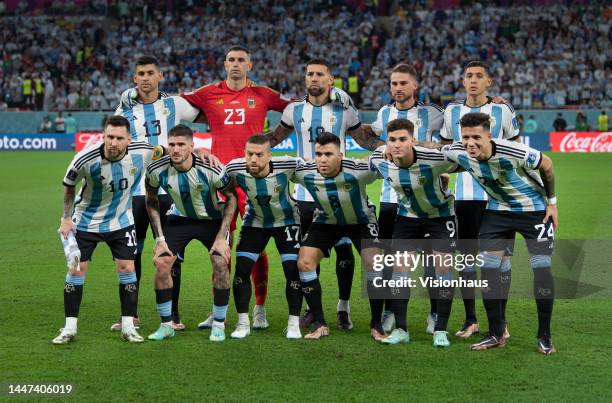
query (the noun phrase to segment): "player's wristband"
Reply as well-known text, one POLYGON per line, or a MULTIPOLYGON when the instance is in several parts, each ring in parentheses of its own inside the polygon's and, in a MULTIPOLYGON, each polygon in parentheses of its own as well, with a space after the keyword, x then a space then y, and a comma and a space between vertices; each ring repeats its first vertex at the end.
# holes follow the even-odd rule
POLYGON ((549 198, 548 199, 548 205, 555 205, 557 204, 557 200, 556 196, 554 196, 549 198))
POLYGON ((160 242, 165 241, 165 237, 164 236, 160 236, 155 239, 157 241, 155 242, 160 242))

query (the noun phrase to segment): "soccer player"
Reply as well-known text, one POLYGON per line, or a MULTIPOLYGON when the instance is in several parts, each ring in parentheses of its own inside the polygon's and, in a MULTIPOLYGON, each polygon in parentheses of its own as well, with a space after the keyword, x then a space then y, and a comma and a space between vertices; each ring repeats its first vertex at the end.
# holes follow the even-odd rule
POLYGON ((247 196, 247 205, 236 251, 236 265, 233 284, 234 299, 238 315, 238 324, 230 337, 240 339, 247 337, 250 333, 250 327, 248 311, 251 294, 250 276, 252 268, 260 254, 264 251, 269 239, 273 237, 280 256, 286 280, 285 293, 289 310, 289 316, 286 337, 290 339, 301 339, 299 320, 302 298, 297 265, 298 252, 300 247, 300 235, 299 216, 294 202, 290 196, 289 183, 294 175, 299 159, 292 157, 272 157, 269 140, 263 135, 253 135, 248 139, 245 149, 245 157, 232 160, 227 166, 227 171, 247 196))
POLYGON ((184 249, 191 240, 197 239, 208 249, 214 274, 213 278, 214 288, 213 322, 209 340, 216 342, 225 340, 224 326, 229 299, 230 285, 229 264, 231 257, 231 249, 229 243, 229 228, 236 211, 237 199, 231 180, 224 167, 215 167, 209 162, 205 162, 193 153, 194 149, 192 130, 183 125, 177 125, 168 132, 168 155, 149 165, 146 178, 147 196, 146 202, 156 238, 154 262, 156 269, 155 281, 157 309, 162 322, 158 330, 149 336, 149 340, 162 340, 175 335, 171 322, 172 282, 170 271, 178 252, 184 249), (159 202, 157 196, 160 186, 168 193, 173 202, 164 230, 161 226, 159 202), (220 205, 217 192, 221 193, 225 198, 225 203, 220 205))
MULTIPOLYGON (((295 131, 297 138, 297 156, 305 160, 313 160, 315 154, 314 147, 316 139, 320 134, 327 132, 338 136, 340 140, 341 152, 345 152, 346 135, 352 136, 365 147, 373 150, 381 143, 375 135, 368 137, 363 132, 358 112, 352 103, 347 109, 331 101, 330 92, 333 81, 329 65, 323 59, 313 59, 306 63, 305 83, 308 95, 302 99, 291 103, 284 109, 280 124, 273 133, 267 134, 273 146, 281 142, 291 133, 295 131)), ((337 325, 340 330, 351 330, 353 326, 350 316, 350 307, 349 302, 353 280, 355 262, 350 239, 342 238, 335 247, 337 256, 336 265, 336 272, 338 280, 339 296, 337 308, 337 325)), ((313 198, 305 188, 299 185, 295 187, 294 197, 298 202, 302 234, 306 233, 313 220, 315 205, 313 198)), ((311 311, 307 311, 302 322, 303 327, 309 326, 314 319, 311 311)))
MULTIPOLYGON (((452 195, 442 188, 441 174, 455 172, 459 166, 454 162, 450 162, 440 151, 414 146, 414 133, 415 127, 411 121, 406 119, 396 119, 389 122, 386 128, 387 141, 385 147, 380 147, 370 156, 370 162, 381 175, 386 183, 391 185, 398 198, 398 213, 392 235, 394 251, 406 251, 410 254, 416 253, 426 236, 430 237, 433 258, 435 265, 435 276, 439 281, 453 280, 452 268, 447 263, 455 248, 456 230, 452 195), (384 160, 385 153, 391 153, 393 161, 384 160)), ((433 331, 433 346, 447 348, 450 344, 446 330, 452 304, 453 288, 438 286, 435 297, 437 317, 433 331)), ((396 344, 408 342, 409 338, 406 322, 408 299, 400 297, 392 300, 392 307, 397 326, 388 337, 382 338, 378 335, 378 339, 387 344, 396 344)), ((393 279, 398 280, 409 275, 409 267, 394 267, 393 279)))
MULTIPOLYGON (((311 331, 303 337, 309 339, 317 339, 330 334, 324 316, 321 298, 321 287, 316 270, 323 257, 328 257, 330 249, 343 237, 349 237, 361 255, 365 271, 369 273, 372 254, 378 252, 378 232, 374 208, 367 200, 366 185, 373 182, 377 177, 377 173, 370 170, 367 162, 343 157, 340 138, 333 133, 323 132, 314 139, 314 160, 297 168, 293 181, 304 186, 315 200, 316 208, 313 221, 303 239, 299 253, 298 266, 302 290, 315 320, 311 331)), ((372 317, 372 323, 380 322, 380 312, 378 318, 372 317)))
MULTIPOLYGON (((390 81, 390 90, 393 103, 382 107, 377 114, 376 120, 370 125, 363 125, 365 131, 375 133, 382 141, 387 141, 387 126, 390 121, 397 119, 406 119, 412 122, 415 128, 414 139, 421 142, 432 141, 438 135, 443 125, 444 117, 443 109, 434 104, 425 104, 417 101, 416 97, 418 86, 418 75, 416 69, 410 64, 399 64, 391 70, 390 81)), ((381 239, 391 239, 393 234, 395 221, 398 209, 398 196, 388 181, 384 179, 380 199, 380 208, 378 220, 381 239)), ((383 328, 388 334, 393 329, 395 322, 391 309, 391 301, 385 301, 386 308, 383 315, 383 328)), ((433 334, 435 325, 437 304, 435 299, 430 297, 430 312, 427 319, 427 333, 433 334)), ((426 277, 434 277, 435 273, 433 267, 425 266, 426 277)), ((429 250, 425 241, 424 247, 429 250)), ((433 289, 429 291, 433 295, 433 289)))
MULTIPOLYGON (((141 56, 136 62, 133 80, 137 87, 136 98, 131 106, 120 104, 114 114, 124 116, 130 123, 130 134, 133 141, 142 141, 155 145, 168 145, 168 131, 182 121, 194 122, 201 113, 180 96, 171 96, 159 91, 159 83, 164 78, 158 62, 153 56, 141 56)), ((143 174, 142 182, 135 187, 132 207, 138 244, 138 252, 135 257, 135 267, 138 283, 141 276, 141 258, 146 236, 149 220, 145 205, 145 187, 143 174)), ((181 321, 178 308, 180 287, 180 263, 185 254, 181 252, 181 258, 176 260, 172 272, 174 278, 172 324, 175 330, 184 330, 185 326, 181 321)), ((166 214, 170 207, 172 200, 161 190, 159 198, 162 226, 165 224, 166 214)), ((121 331, 121 321, 111 325, 111 330, 121 331)), ((139 326, 139 320, 135 317, 135 325, 139 326)))
POLYGON ((103 136, 103 144, 89 147, 76 154, 71 163, 64 178, 64 209, 59 230, 66 239, 69 232, 76 232, 76 238, 81 255, 81 260, 78 268, 70 269, 66 276, 64 291, 65 326, 57 337, 53 339, 53 344, 65 344, 73 340, 77 333, 77 319, 82 298, 84 281, 92 254, 98 243, 105 242, 111 249, 119 279, 119 292, 121 304, 122 337, 129 342, 142 342, 143 338, 138 333, 134 326, 138 297, 138 285, 135 272, 134 261, 137 250, 137 242, 131 206, 134 188, 138 186, 147 164, 162 155, 164 151, 162 147, 155 147, 145 142, 132 142, 130 135, 130 123, 124 118, 117 115, 106 119, 103 136), (78 199, 75 204, 75 187, 83 180, 78 199))
MULTIPOLYGON (((477 112, 484 113, 490 116, 491 138, 496 139, 504 139, 514 141, 520 141, 518 125, 513 107, 508 103, 497 103, 491 98, 487 96, 487 91, 493 82, 488 66, 484 63, 479 61, 471 61, 465 66, 463 74, 463 83, 468 97, 463 101, 451 102, 446 108, 444 114, 444 125, 440 134, 442 144, 448 144, 454 141, 461 141, 461 137, 459 121, 464 114, 477 112)), ((460 253, 474 255, 478 249, 477 240, 482 219, 487 203, 487 194, 481 185, 467 173, 458 173, 455 188, 455 208, 458 224, 458 249, 460 253)), ((463 326, 456 332, 456 336, 466 338, 479 331, 475 307, 475 289, 465 287, 461 289, 466 316, 463 326)), ((511 276, 511 267, 509 258, 504 257, 501 270, 503 288, 507 294, 510 286, 511 276)), ((461 277, 468 281, 476 279, 475 267, 471 265, 461 272, 461 277)), ((505 336, 510 337, 506 326, 505 326, 505 336)), ((510 244, 508 254, 514 245, 510 244)))
POLYGON ((546 355, 556 352, 551 340, 550 326, 554 297, 554 283, 551 270, 554 232, 558 221, 552 160, 541 152, 522 144, 501 139, 494 139, 491 134, 492 123, 489 115, 482 113, 468 113, 461 118, 461 141, 446 146, 441 150, 450 160, 454 161, 471 174, 473 179, 481 184, 489 196, 480 231, 480 250, 484 257, 481 270, 482 280, 488 280, 488 287, 483 288, 483 300, 489 323, 489 333, 479 342, 472 345, 471 350, 481 350, 504 346, 506 342, 504 335, 503 302, 505 291, 501 283, 500 272, 505 251, 508 240, 513 240, 517 232, 525 238, 534 275, 533 287, 538 316, 538 350, 546 355))

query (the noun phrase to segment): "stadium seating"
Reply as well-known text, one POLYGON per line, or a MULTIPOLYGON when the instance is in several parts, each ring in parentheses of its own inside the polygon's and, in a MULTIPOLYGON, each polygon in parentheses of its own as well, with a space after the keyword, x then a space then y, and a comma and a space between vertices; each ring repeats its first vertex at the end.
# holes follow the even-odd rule
POLYGON ((420 100, 444 104, 444 100, 462 96, 460 68, 467 59, 483 59, 491 65, 495 78, 492 93, 501 94, 518 108, 606 107, 611 105, 612 89, 608 34, 610 23, 603 4, 572 6, 482 6, 478 4, 449 8, 428 8, 418 1, 379 2, 377 8, 359 1, 302 2, 258 0, 246 6, 221 1, 193 2, 195 6, 188 9, 184 2, 139 1, 139 7, 128 7, 125 2, 83 1, 67 6, 63 3, 43 11, 35 5, 42 2, 18 2, 22 8, 1 9, 6 15, 0 24, 0 46, 3 62, 0 71, 0 110, 11 108, 39 110, 108 110, 113 108, 121 90, 131 85, 131 61, 141 54, 153 54, 161 60, 165 72, 164 91, 175 92, 192 89, 224 77, 223 55, 228 45, 244 44, 253 51, 254 68, 250 78, 293 96, 303 93, 303 64, 308 58, 324 56, 335 67, 333 74, 342 78, 346 90, 350 79, 357 80, 356 98, 364 109, 375 109, 388 102, 387 77, 389 68, 399 62, 412 62, 422 75, 419 96, 420 100))

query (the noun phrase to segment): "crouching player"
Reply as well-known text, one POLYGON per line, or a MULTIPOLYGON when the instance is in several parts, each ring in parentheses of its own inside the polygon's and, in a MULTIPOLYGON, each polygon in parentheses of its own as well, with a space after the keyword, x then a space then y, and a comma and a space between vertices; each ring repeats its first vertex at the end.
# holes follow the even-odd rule
POLYGON ((141 342, 145 340, 135 330, 133 319, 136 313, 138 297, 138 286, 134 264, 134 258, 137 252, 136 235, 131 207, 133 190, 140 182, 145 167, 154 159, 161 157, 164 148, 141 142, 131 142, 129 121, 120 116, 112 116, 105 121, 102 145, 94 145, 76 154, 64 178, 64 209, 59 230, 65 239, 70 231, 77 232, 75 236, 82 257, 78 268, 71 268, 67 275, 64 290, 64 304, 66 323, 58 336, 52 340, 54 344, 65 344, 73 340, 77 333, 77 320, 82 298, 84 281, 91 257, 98 243, 105 242, 111 249, 119 279, 119 291, 121 306, 122 337, 129 342, 141 342), (75 188, 82 179, 83 183, 75 205, 75 188))
MULTIPOLYGON (((343 237, 348 237, 360 253, 365 271, 370 272, 374 255, 380 253, 377 224, 373 206, 368 203, 366 192, 366 185, 372 183, 377 177, 377 173, 369 169, 368 162, 342 157, 340 138, 329 132, 325 132, 316 137, 314 151, 315 159, 298 167, 293 181, 304 186, 315 200, 316 208, 313 222, 303 239, 299 253, 298 266, 300 279, 304 296, 315 318, 312 330, 303 337, 309 339, 318 339, 329 334, 329 329, 325 320, 321 300, 322 292, 316 269, 323 257, 329 257, 330 249, 343 237)), ((380 307, 383 301, 371 299, 372 323, 380 323, 380 307)))
MULTIPOLYGON (((398 195, 398 214, 394 226, 392 248, 397 251, 415 254, 425 239, 429 239, 432 246, 432 255, 426 258, 434 261, 436 278, 441 282, 453 279, 452 267, 448 263, 452 261, 449 255, 453 253, 455 248, 456 230, 452 196, 442 189, 441 174, 458 171, 458 164, 449 161, 440 151, 414 146, 414 124, 408 119, 394 119, 387 126, 387 145, 377 149, 370 158, 370 163, 392 187, 398 195), (384 153, 392 155, 392 162, 384 159, 384 153), (426 234, 430 234, 430 238, 426 238, 426 234)), ((446 329, 452 305, 453 287, 438 286, 436 290, 437 317, 433 333, 433 345, 437 347, 446 347, 450 345, 446 329)), ((409 290, 404 290, 408 292, 392 300, 392 306, 397 328, 387 337, 379 333, 375 338, 386 344, 407 343, 409 339, 406 323, 409 290)), ((401 281, 415 268, 395 266, 392 279, 401 281)))
POLYGON ((471 345, 473 351, 505 346, 503 312, 505 295, 501 286, 500 272, 505 248, 509 241, 514 239, 517 232, 525 238, 534 275, 533 290, 537 306, 538 324, 538 351, 547 355, 556 352, 551 340, 550 326, 554 299, 554 282, 551 270, 551 256, 553 252, 553 239, 558 217, 554 185, 553 163, 551 159, 537 150, 516 142, 491 138, 490 116, 482 113, 469 113, 460 118, 461 141, 444 147, 442 151, 448 158, 458 163, 480 183, 489 195, 489 199, 480 230, 480 252, 485 257, 481 270, 482 280, 488 280, 488 287, 483 288, 483 300, 489 323, 489 333, 479 342, 471 345))
POLYGON ((156 241, 154 252, 154 264, 156 268, 155 286, 157 309, 162 322, 158 330, 149 336, 149 340, 162 340, 175 335, 172 325, 172 285, 171 268, 176 258, 176 253, 184 249, 192 239, 197 239, 208 249, 214 273, 214 300, 213 311, 214 319, 209 340, 217 342, 225 340, 224 324, 229 300, 230 286, 229 264, 231 256, 231 250, 229 244, 229 227, 237 207, 237 197, 225 169, 211 166, 209 162, 204 162, 193 153, 194 147, 192 130, 183 125, 177 125, 168 132, 168 154, 149 166, 147 170, 146 187, 147 194, 146 202, 156 241), (174 204, 166 221, 165 235, 162 231, 159 210, 158 191, 160 187, 169 194, 174 204), (227 198, 224 204, 219 203, 217 191, 227 198))
POLYGON ((265 248, 270 238, 274 238, 281 260, 286 280, 285 292, 289 310, 289 316, 286 336, 290 339, 300 339, 299 318, 302 299, 297 263, 300 241, 300 226, 295 203, 290 196, 289 182, 294 176, 299 159, 292 157, 272 157, 270 141, 263 135, 253 135, 247 141, 245 149, 245 158, 234 159, 227 166, 227 172, 247 196, 247 204, 236 252, 236 266, 233 284, 234 299, 238 315, 238 324, 230 337, 240 339, 250 335, 250 327, 248 311, 252 291, 250 277, 254 265, 265 248))

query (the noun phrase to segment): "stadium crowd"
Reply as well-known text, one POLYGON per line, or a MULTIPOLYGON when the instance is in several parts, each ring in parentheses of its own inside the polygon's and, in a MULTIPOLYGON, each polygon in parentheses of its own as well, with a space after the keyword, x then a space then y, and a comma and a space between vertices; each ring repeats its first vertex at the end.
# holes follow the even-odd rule
POLYGON ((303 63, 312 57, 325 57, 335 69, 336 85, 344 87, 363 109, 375 109, 390 101, 387 80, 389 69, 399 62, 408 61, 416 66, 421 77, 419 100, 443 105, 464 95, 460 81, 461 61, 478 58, 491 65, 495 80, 491 93, 500 94, 518 108, 608 107, 612 105, 612 54, 609 10, 601 3, 578 6, 517 6, 503 7, 475 4, 440 10, 426 8, 419 2, 390 2, 372 8, 371 2, 260 0, 246 4, 215 1, 187 9, 189 2, 169 10, 141 0, 134 4, 120 1, 107 8, 96 1, 85 16, 62 9, 41 16, 24 9, 19 14, 0 18, 0 49, 2 56, 0 75, 0 109, 13 108, 40 110, 108 110, 115 107, 120 92, 131 85, 130 61, 144 53, 156 55, 165 67, 164 91, 175 92, 190 90, 223 77, 223 53, 229 44, 239 43, 251 49, 255 65, 250 78, 293 97, 303 93, 303 63))

